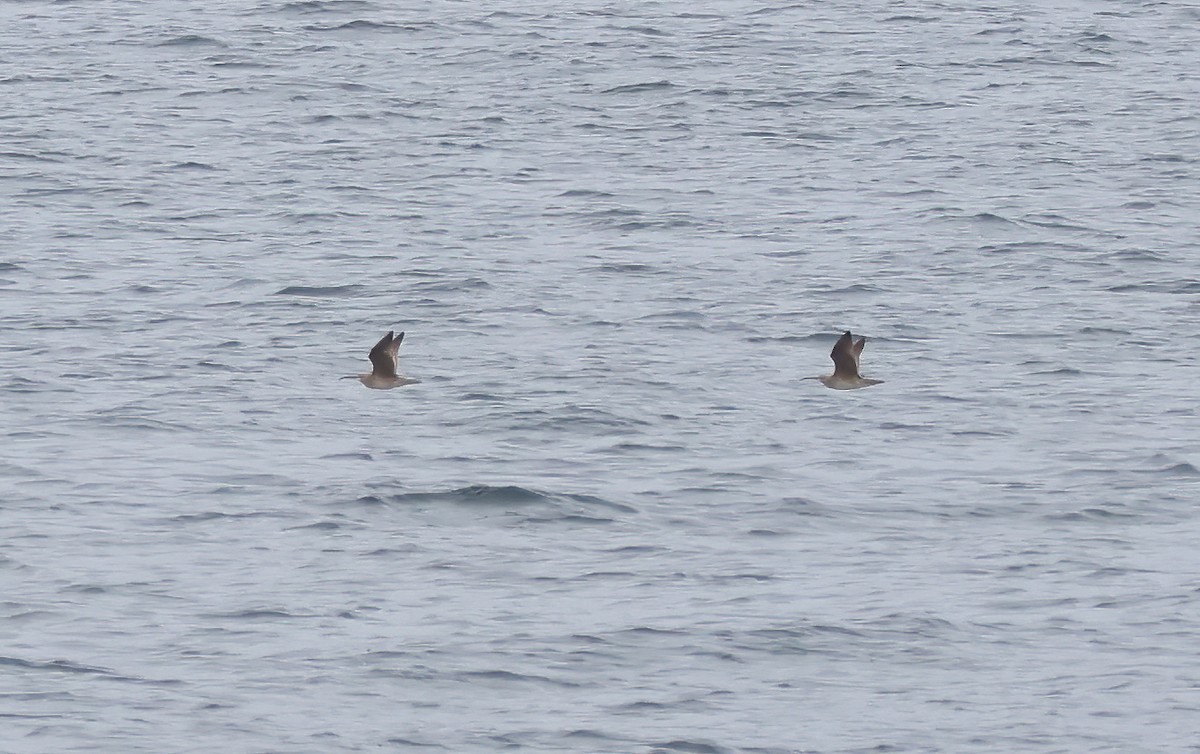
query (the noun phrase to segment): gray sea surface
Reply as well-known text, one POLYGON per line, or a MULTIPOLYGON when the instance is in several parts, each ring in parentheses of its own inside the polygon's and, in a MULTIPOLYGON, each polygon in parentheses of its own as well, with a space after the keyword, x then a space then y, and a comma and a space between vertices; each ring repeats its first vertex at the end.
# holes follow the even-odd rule
POLYGON ((682 2, 489 3, 356 0, 23 2, 0 4, 0 750, 3 754, 177 752, 626 752, 664 754, 892 752, 1200 752, 1200 356, 1200 12, 1194 2, 682 2), (420 384, 383 392, 340 378, 367 370, 366 352, 388 330, 405 331, 400 367, 420 384), (885 383, 855 392, 823 388, 832 343, 847 328, 868 338, 861 372, 885 383))

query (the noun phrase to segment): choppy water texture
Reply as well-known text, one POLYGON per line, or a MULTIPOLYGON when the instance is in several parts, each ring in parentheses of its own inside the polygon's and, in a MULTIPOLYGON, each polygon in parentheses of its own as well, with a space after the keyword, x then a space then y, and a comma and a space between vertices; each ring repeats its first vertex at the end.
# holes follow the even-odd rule
POLYGON ((499 10, 464 2, 23 2, 0 5, 3 243, 0 253, 0 752, 184 752, 535 751, 552 752, 1197 752, 1200 432, 1197 420, 1200 12, 1186 2, 925 3, 526 3, 499 10), (382 393, 339 378, 366 369, 366 350, 391 328, 407 331, 401 366, 421 384, 382 393), (828 372, 831 343, 847 327, 869 338, 862 371, 884 385, 845 393, 800 378, 828 372))

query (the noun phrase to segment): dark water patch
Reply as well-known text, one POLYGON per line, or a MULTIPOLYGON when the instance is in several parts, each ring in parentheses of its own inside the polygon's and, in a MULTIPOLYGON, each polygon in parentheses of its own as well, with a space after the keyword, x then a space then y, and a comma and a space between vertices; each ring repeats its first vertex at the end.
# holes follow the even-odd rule
POLYGON ((661 553, 666 552, 667 548, 657 545, 627 545, 606 550, 605 552, 617 554, 638 554, 661 553))
POLYGON ((1147 162, 1180 163, 1191 162, 1192 160, 1181 154, 1156 154, 1140 158, 1140 162, 1147 162))
POLYGON ((992 254, 1000 254, 1026 252, 1034 253, 1038 252, 1052 254, 1056 252, 1083 253, 1088 251, 1087 247, 1077 244, 1057 242, 1035 241, 1016 241, 1014 242, 987 244, 979 247, 979 251, 992 254))
MULTIPOLYGON (((286 531, 308 530, 327 531, 335 531, 350 525, 348 523, 328 520, 308 524, 286 527, 286 531)), ((361 525, 354 525, 354 528, 362 528, 361 525)))
POLYGON ((569 514, 550 517, 527 516, 524 520, 526 523, 535 524, 558 523, 587 525, 608 524, 614 523, 615 519, 580 515, 578 514, 569 514))
POLYGON ((639 263, 606 263, 595 266, 593 269, 600 272, 608 272, 622 274, 637 275, 660 274, 661 270, 651 265, 639 263))
POLYGON ((420 547, 414 544, 404 545, 406 546, 394 547, 380 548, 364 553, 369 557, 389 557, 410 555, 421 551, 420 547))
POLYGON ((155 44, 156 47, 214 47, 227 48, 226 44, 213 38, 194 34, 190 34, 172 38, 155 44))
POLYGON ((635 320, 641 322, 693 323, 706 319, 708 317, 704 313, 691 310, 675 310, 673 311, 661 312, 640 317, 635 320))
POLYGON ((464 395, 459 399, 462 401, 500 403, 504 402, 508 399, 504 396, 488 393, 469 393, 464 395))
POLYGON ((626 741, 629 739, 620 738, 590 729, 577 729, 566 732, 564 738, 585 741, 602 741, 609 742, 626 741))
POLYGON ((394 737, 386 740, 386 743, 401 746, 406 748, 410 747, 417 748, 429 748, 446 750, 448 747, 438 743, 424 742, 404 738, 394 737))
POLYGON ((630 571, 596 571, 576 576, 570 579, 573 581, 604 580, 614 578, 622 580, 639 576, 635 573, 630 571))
POLYGON ((610 198, 614 196, 613 194, 599 190, 577 189, 571 189, 563 192, 557 195, 558 197, 569 198, 610 198))
POLYGON ((62 592, 88 594, 90 595, 107 593, 109 591, 102 586, 91 584, 71 584, 59 590, 62 592))
POLYGON ((215 171, 220 169, 210 164, 192 161, 186 161, 179 163, 173 164, 170 169, 175 170, 179 170, 190 171, 194 170, 199 171, 215 171))
POLYGON ((1024 219, 1028 224, 1040 227, 1052 229, 1060 229, 1080 231, 1087 231, 1092 229, 1082 225, 1077 224, 1062 216, 1050 213, 1037 213, 1026 215, 1024 219))
POLYGON ((824 288, 817 290, 810 290, 810 294, 833 296, 845 296, 878 293, 886 290, 874 285, 863 283, 855 283, 849 285, 837 288, 824 288))
POLYGON ((1200 478, 1200 469, 1189 463, 1185 462, 1181 462, 1168 466, 1142 472, 1145 473, 1177 478, 1200 478))
POLYGON ((954 430, 950 434, 955 437, 1010 437, 1016 434, 1014 430, 991 430, 975 428, 974 429, 954 430))
POLYGON ((729 754, 734 750, 709 742, 685 740, 673 740, 665 742, 651 744, 650 754, 729 754))
POLYGON ((607 449, 602 449, 598 452, 638 452, 649 451, 672 452, 678 452, 688 450, 685 446, 673 444, 660 444, 629 442, 621 442, 607 449))
POLYGON ((1120 293, 1141 292, 1179 294, 1192 294, 1200 292, 1200 282, 1188 280, 1181 281, 1146 281, 1138 283, 1130 283, 1111 286, 1105 289, 1110 292, 1120 293))
POLYGON ((42 661, 30 661, 14 657, 0 656, 0 666, 19 668, 25 670, 37 670, 75 674, 94 675, 112 678, 124 678, 110 669, 70 662, 65 660, 42 661))
POLYGON ((63 161, 56 158, 64 155, 59 155, 49 156, 53 153, 33 153, 6 151, 0 151, 0 159, 11 160, 27 160, 37 162, 57 163, 63 161))
POLYGON ((1089 507, 1076 511, 1048 514, 1044 516, 1047 520, 1063 522, 1123 522, 1139 518, 1138 514, 1123 512, 1096 507, 1089 507))
POLYGON ((256 511, 237 513, 231 513, 220 511, 206 511, 199 513, 180 514, 167 519, 172 522, 185 524, 192 523, 199 523, 217 520, 238 520, 258 518, 276 518, 285 517, 280 512, 256 511))
POLYGON ((662 637, 670 637, 687 636, 689 632, 673 629, 667 629, 644 626, 639 626, 622 630, 615 632, 616 636, 643 638, 662 637))
POLYGON ((208 360, 204 360, 196 363, 193 367, 210 371, 230 373, 245 373, 251 370, 208 360))
POLYGON ((436 504, 450 504, 501 508, 505 509, 533 505, 570 506, 574 507, 597 508, 623 513, 637 513, 637 509, 589 495, 545 493, 514 485, 502 486, 474 485, 445 492, 418 492, 379 496, 372 495, 359 498, 359 503, 374 504, 391 504, 404 505, 417 503, 436 504))
POLYGON ((879 429, 891 431, 906 431, 910 430, 927 431, 938 428, 935 424, 908 424, 901 422, 884 422, 879 425, 879 429))
POLYGON ((675 85, 666 80, 658 80, 660 81, 647 82, 618 86, 607 89, 601 90, 600 94, 620 94, 637 93, 663 90, 673 88, 675 85))
MULTIPOLYGON (((647 36, 662 37, 672 36, 669 32, 653 27, 641 25, 630 25, 626 26, 612 25, 606 25, 601 28, 616 30, 622 32, 631 32, 647 36)), ((671 56, 665 56, 669 59, 675 59, 671 56)))
POLYGON ((191 431, 192 428, 181 424, 118 410, 103 411, 93 414, 89 421, 98 425, 131 430, 139 430, 174 433, 191 431))
POLYGON ((436 26, 436 24, 429 23, 411 24, 402 24, 387 22, 380 22, 363 19, 358 19, 340 24, 332 25, 308 25, 303 27, 306 31, 325 32, 387 32, 391 33, 400 32, 415 32, 436 26))
POLYGON ((55 387, 45 381, 37 381, 22 377, 16 376, 11 378, 2 390, 3 392, 20 394, 25 393, 52 392, 70 392, 71 388, 64 386, 55 387))
POLYGON ((356 284, 349 285, 316 287, 304 286, 289 286, 278 291, 273 295, 307 297, 328 297, 347 298, 357 295, 363 290, 363 286, 356 284))
POLYGON ((1019 226, 1019 223, 996 214, 988 212, 981 212, 971 216, 971 220, 984 224, 1012 226, 1019 226))
POLYGON ((489 283, 481 278, 464 278, 450 281, 427 282, 417 283, 414 288, 424 293, 434 292, 457 291, 487 289, 491 287, 489 283))
POLYGON ((240 611, 204 614, 205 618, 256 621, 267 621, 283 619, 308 619, 320 616, 314 614, 299 614, 280 609, 249 609, 240 611))
POLYGON ((318 13, 357 12, 372 11, 377 9, 374 3, 363 0, 305 0, 307 1, 285 3, 278 9, 283 12, 296 13, 318 13))
POLYGON ((546 684, 558 687, 569 688, 580 688, 583 684, 551 678, 546 676, 529 674, 524 674, 503 670, 493 670, 491 671, 469 671, 457 674, 459 678, 465 679, 472 683, 494 681, 505 683, 527 683, 546 684))

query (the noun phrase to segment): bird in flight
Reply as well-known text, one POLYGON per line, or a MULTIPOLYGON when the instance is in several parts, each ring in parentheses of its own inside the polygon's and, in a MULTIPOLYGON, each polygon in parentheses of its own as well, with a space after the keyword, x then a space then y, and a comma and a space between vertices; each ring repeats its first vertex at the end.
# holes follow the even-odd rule
POLYGON ((372 365, 372 371, 366 374, 352 375, 348 379, 356 377, 366 387, 374 389, 389 389, 419 382, 419 380, 411 379, 398 375, 398 362, 397 353, 405 334, 403 331, 397 336, 390 330, 370 351, 369 358, 372 365))
POLYGON ((863 337, 855 342, 850 331, 845 331, 835 344, 830 355, 835 367, 832 374, 816 378, 829 388, 844 390, 857 389, 882 383, 882 380, 864 378, 859 373, 859 365, 860 357, 866 341, 863 337))

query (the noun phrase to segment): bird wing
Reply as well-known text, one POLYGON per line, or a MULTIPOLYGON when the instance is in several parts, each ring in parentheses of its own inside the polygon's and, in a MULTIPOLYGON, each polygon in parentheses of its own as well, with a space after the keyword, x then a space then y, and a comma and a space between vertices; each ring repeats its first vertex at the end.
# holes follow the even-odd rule
POLYGON ((856 365, 860 365, 861 361, 861 355, 866 342, 865 336, 853 344, 853 354, 855 358, 856 365))
POLYGON ((403 338, 402 332, 399 337, 393 337, 393 332, 389 331, 370 351, 369 358, 373 367, 372 374, 379 377, 395 377, 397 364, 396 352, 403 338))
POLYGON ((858 365, 852 335, 847 330, 838 340, 832 350, 830 356, 835 365, 834 376, 858 377, 858 365))

